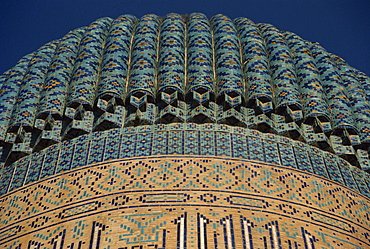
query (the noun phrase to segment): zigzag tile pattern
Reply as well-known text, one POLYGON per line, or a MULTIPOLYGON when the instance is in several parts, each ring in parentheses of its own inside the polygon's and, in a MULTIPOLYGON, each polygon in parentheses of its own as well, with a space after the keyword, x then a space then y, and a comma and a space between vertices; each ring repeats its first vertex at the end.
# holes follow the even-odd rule
POLYGON ((0 102, 0 136, 2 141, 4 141, 6 137, 6 133, 11 119, 11 115, 16 101, 17 95, 28 66, 31 60, 35 53, 24 56, 16 65, 16 66, 1 75, 0 102))
POLYGON ((213 54, 213 41, 211 27, 209 21, 205 15, 198 13, 194 13, 189 16, 187 24, 187 73, 186 96, 186 101, 188 104, 188 113, 187 122, 202 123, 210 122, 211 123, 217 123, 217 118, 216 116, 218 108, 215 102, 216 92, 216 87, 213 68, 214 63, 213 54))
MULTIPOLYGON (((25 185, 60 173, 87 165, 116 159, 162 155, 204 155, 231 158, 238 158, 279 165, 286 168, 295 168, 325 179, 329 179, 346 186, 370 198, 370 182, 367 173, 351 165, 344 159, 301 142, 271 134, 266 134, 250 129, 219 124, 184 124, 155 125, 121 128, 87 134, 77 138, 53 145, 46 149, 23 158, 1 170, 0 187, 0 195, 7 193, 25 185)), ((363 164, 369 165, 369 160, 364 160, 363 164)))
POLYGON ((56 46, 56 42, 52 42, 45 45, 37 51, 29 63, 27 71, 23 79, 17 95, 12 114, 10 121, 10 127, 14 127, 16 130, 16 127, 33 127, 34 121, 36 117, 36 114, 44 83, 50 62, 55 52, 56 46))
POLYGON ((123 15, 116 19, 102 18, 85 27, 74 30, 61 39, 49 43, 19 61, 14 67, 0 76, 0 164, 8 166, 22 158, 64 141, 97 131, 142 125, 176 123, 216 123, 253 129, 269 134, 277 134, 311 145, 339 156, 361 169, 368 170, 370 127, 370 77, 348 65, 340 58, 328 52, 318 44, 309 42, 292 33, 281 31, 269 24, 256 24, 246 18, 238 18, 233 21, 224 15, 217 15, 209 19, 204 14, 194 13, 186 16, 170 14, 162 18, 152 14, 139 19, 130 15, 123 15))
POLYGON ((256 112, 267 113, 273 110, 273 95, 271 77, 269 71, 268 60, 268 56, 266 52, 263 39, 257 25, 247 18, 237 18, 235 22, 239 32, 240 40, 242 47, 242 63, 244 66, 244 73, 246 94, 247 94, 248 107, 254 107, 259 110, 256 112))
POLYGON ((130 58, 130 51, 131 41, 133 38, 133 31, 137 22, 137 18, 131 15, 123 15, 113 21, 110 27, 104 48, 104 51, 101 69, 100 78, 98 82, 98 89, 96 95, 103 99, 105 95, 110 95, 120 99, 122 103, 126 93, 126 86, 129 72, 130 58))
POLYGON ((101 59, 103 55, 103 49, 105 45, 109 28, 113 20, 109 18, 102 18, 92 23, 86 30, 83 35, 79 49, 71 82, 69 88, 70 93, 67 99, 67 106, 73 106, 79 104, 87 105, 91 107, 93 106, 94 102, 96 87, 101 65, 101 59))
POLYGON ((46 78, 43 86, 42 95, 39 102, 38 117, 42 116, 46 116, 49 114, 56 116, 61 120, 64 114, 64 110, 66 106, 66 99, 68 95, 69 82, 72 76, 73 68, 77 55, 79 47, 84 31, 84 29, 77 29, 70 32, 60 40, 47 72, 46 78))
POLYGON ((321 117, 325 120, 329 120, 329 115, 330 117, 328 106, 325 100, 325 93, 321 81, 319 77, 319 73, 313 58, 307 45, 305 41, 294 33, 284 32, 284 38, 288 45, 289 46, 293 64, 294 64, 297 77, 297 82, 299 83, 301 104, 302 104, 306 122, 307 124, 311 117, 321 117))
MULTIPOLYGON (((127 158, 107 161, 66 171, 17 189, 0 197, 0 247, 5 248, 51 248, 55 249, 78 248, 83 249, 114 248, 118 249, 157 248, 230 248, 370 248, 370 220, 369 216, 370 200, 352 189, 332 180, 301 170, 274 164, 258 162, 245 159, 214 156, 174 155, 158 156, 127 158)), ((220 132, 215 135, 222 140, 228 136, 219 125, 220 132)), ((258 140, 252 139, 255 143, 266 142, 265 138, 258 140)), ((146 140, 144 133, 140 133, 140 139, 146 140)), ((270 146, 274 144, 266 143, 265 150, 270 146)))
POLYGON ((214 96, 216 92, 213 76, 214 78, 213 65, 213 43, 211 27, 208 19, 204 14, 194 13, 189 15, 187 23, 187 72, 188 76, 187 81, 187 92, 193 91, 199 88, 203 88, 210 92, 214 96))
POLYGON ((128 95, 126 99, 126 108, 128 112, 125 122, 128 125, 151 124, 155 123, 157 112, 157 108, 155 104, 155 91, 157 83, 157 70, 159 30, 160 28, 160 18, 155 15, 145 15, 138 23, 134 37, 132 47, 130 77, 128 83, 128 95))
POLYGON ((158 63, 158 74, 157 97, 158 117, 161 123, 182 122, 186 122, 186 108, 184 100, 185 90, 185 23, 183 17, 177 14, 168 14, 162 22, 160 32, 160 43, 158 63))
MULTIPOLYGON (((278 114, 287 112, 285 108, 289 107, 295 109, 293 110, 301 109, 301 105, 299 99, 299 93, 295 70, 290 50, 283 36, 280 31, 270 24, 259 24, 258 27, 262 31, 264 40, 266 41, 266 47, 270 64, 270 68, 271 76, 275 92, 275 107, 278 114)), ((303 118, 299 116, 297 117, 293 117, 293 120, 303 118)))

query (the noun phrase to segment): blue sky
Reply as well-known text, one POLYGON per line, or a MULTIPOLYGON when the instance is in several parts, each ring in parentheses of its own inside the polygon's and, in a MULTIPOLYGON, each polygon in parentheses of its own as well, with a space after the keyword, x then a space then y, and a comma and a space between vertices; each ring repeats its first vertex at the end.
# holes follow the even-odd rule
POLYGON ((148 13, 152 13, 163 16, 168 13, 173 12, 184 14, 195 12, 203 12, 209 17, 219 13, 223 13, 233 19, 242 16, 247 17, 255 22, 271 23, 279 29, 294 32, 306 40, 318 42, 329 51, 345 59, 349 64, 370 76, 370 0, 222 0, 206 1, 200 0, 196 1, 190 0, 156 0, 107 0, 103 1, 93 0, 0 0, 0 74, 10 68, 23 56, 30 53, 49 41, 60 38, 72 29, 88 25, 98 18, 107 16, 115 18, 122 14, 132 14, 138 17, 148 13))

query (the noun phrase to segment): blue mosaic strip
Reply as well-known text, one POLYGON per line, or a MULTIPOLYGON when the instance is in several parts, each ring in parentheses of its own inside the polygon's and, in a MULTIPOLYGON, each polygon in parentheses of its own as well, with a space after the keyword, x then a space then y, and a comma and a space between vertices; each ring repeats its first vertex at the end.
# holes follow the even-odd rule
POLYGON ((104 155, 104 159, 102 160, 106 161, 116 159, 120 158, 119 157, 119 144, 116 138, 114 137, 107 137, 105 151, 104 155))
POLYGON ((15 190, 16 189, 22 186, 26 175, 27 174, 27 170, 29 166, 28 164, 31 162, 24 161, 23 164, 19 165, 15 170, 10 188, 9 187, 9 191, 15 190))
POLYGON ((164 131, 159 131, 153 134, 153 138, 152 155, 168 154, 167 153, 168 144, 167 146, 168 140, 168 132, 164 131))
POLYGON ((132 157, 130 156, 135 155, 136 155, 135 152, 136 145, 135 147, 136 141, 136 134, 123 134, 121 135, 120 148, 120 158, 132 157))
POLYGON ((261 138, 257 137, 248 137, 248 145, 249 155, 251 160, 264 161, 265 161, 265 159, 263 147, 261 138))
POLYGON ((185 132, 185 136, 184 141, 185 142, 184 149, 184 154, 191 155, 199 155, 199 148, 198 144, 199 138, 199 131, 187 131, 189 132, 185 132))
MULTIPOLYGON (((28 172, 24 184, 28 184, 32 182, 34 182, 40 179, 40 176, 42 172, 41 170, 43 167, 44 160, 45 154, 41 152, 37 152, 31 155, 28 159, 32 162, 29 167, 28 170, 28 172)), ((58 164, 63 162, 58 161, 58 164)))
POLYGON ((297 147, 294 147, 294 151, 295 155, 296 163, 297 164, 299 169, 309 172, 313 172, 313 171, 309 157, 307 151, 303 149, 305 148, 300 147, 304 144, 298 144, 301 146, 297 147))
POLYGON ((245 135, 232 133, 232 153, 233 153, 232 157, 238 158, 242 158, 249 159, 249 156, 247 142, 247 138, 245 135))
POLYGON ((87 164, 87 159, 88 159, 85 155, 89 153, 89 151, 90 143, 84 143, 82 144, 76 144, 74 152, 72 164, 71 168, 76 168, 87 164))
POLYGON ((215 135, 213 131, 209 131, 205 130, 207 131, 201 131, 200 134, 200 154, 203 155, 215 155, 215 141, 214 137, 215 135))
POLYGON ((327 178, 356 190, 370 197, 370 186, 367 173, 350 165, 346 160, 327 152, 322 151, 312 146, 283 137, 270 134, 265 134, 255 130, 218 124, 179 124, 144 126, 114 129, 108 131, 91 133, 58 144, 24 158, 7 167, 2 168, 0 186, 0 193, 4 194, 22 186, 61 172, 87 165, 115 159, 159 155, 209 155, 239 158, 247 159, 295 168, 327 178))
POLYGON ((56 173, 64 172, 65 171, 70 169, 71 167, 72 157, 74 149, 74 144, 69 142, 65 142, 61 147, 60 154, 58 161, 56 173))
POLYGON ((282 165, 291 167, 296 168, 297 168, 296 162, 292 156, 291 156, 293 153, 293 148, 291 145, 279 143, 278 145, 279 147, 281 161, 282 165))

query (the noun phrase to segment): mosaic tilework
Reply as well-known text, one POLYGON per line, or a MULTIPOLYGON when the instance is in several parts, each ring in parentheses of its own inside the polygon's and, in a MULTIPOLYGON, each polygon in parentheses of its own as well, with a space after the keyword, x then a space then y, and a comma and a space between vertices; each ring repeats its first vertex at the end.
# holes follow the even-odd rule
POLYGON ((129 15, 123 15, 113 21, 108 32, 108 36, 106 41, 102 64, 102 70, 98 84, 97 96, 113 95, 118 97, 123 100, 126 89, 126 81, 128 77, 130 54, 130 49, 133 30, 137 21, 136 17, 129 15))
POLYGON ((90 165, 62 173, 18 189, 0 198, 0 247, 5 248, 78 248, 82 249, 113 248, 261 248, 366 248, 370 246, 370 220, 369 216, 370 200, 341 184, 304 171, 282 166, 240 159, 209 156, 156 156, 130 159, 122 159, 90 165))
POLYGON ((35 54, 35 53, 23 57, 16 65, 16 66, 1 75, 0 92, 0 135, 2 142, 5 138, 6 132, 10 121, 13 108, 17 97, 18 91, 27 68, 28 64, 35 54))
POLYGON ((216 90, 216 86, 214 76, 213 65, 214 61, 213 56, 213 42, 211 28, 208 18, 204 14, 198 13, 193 13, 189 15, 187 23, 187 62, 186 101, 188 106, 187 122, 204 123, 208 122, 213 123, 217 122, 217 118, 216 116, 218 108, 215 102, 216 90))
POLYGON ((184 70, 185 50, 185 24, 184 20, 182 16, 177 14, 168 14, 163 20, 161 26, 160 35, 161 45, 159 53, 158 83, 158 91, 163 91, 167 88, 171 88, 178 91, 184 95, 184 84, 185 68, 184 70))
POLYGON ((292 55, 292 59, 296 69, 297 77, 297 81, 299 84, 301 97, 299 98, 302 102, 304 113, 306 119, 306 123, 308 123, 311 117, 317 117, 319 116, 323 119, 329 121, 330 115, 328 111, 329 109, 327 104, 325 100, 325 93, 320 78, 318 77, 319 73, 317 66, 315 62, 310 53, 308 53, 309 49, 305 41, 301 38, 295 34, 290 32, 283 32, 284 39, 289 47, 292 55))
POLYGON ((351 143, 359 143, 362 141, 368 141, 369 137, 369 132, 366 128, 369 121, 368 117, 370 108, 368 100, 367 92, 364 92, 366 88, 359 87, 362 85, 360 79, 358 79, 356 70, 352 68, 347 64, 340 58, 334 55, 331 56, 332 61, 336 64, 336 67, 342 79, 344 85, 348 93, 348 97, 353 104, 352 107, 352 111, 355 113, 354 118, 357 127, 360 131, 360 138, 352 137, 360 141, 352 141, 351 139, 351 143))
POLYGON ((36 51, 34 56, 28 65, 27 71, 22 81, 13 109, 13 113, 9 125, 11 126, 32 127, 36 116, 37 106, 38 101, 40 97, 44 84, 46 74, 48 70, 49 65, 53 56, 55 52, 57 42, 53 41, 45 45, 36 51))
POLYGON ((337 56, 329 53, 318 44, 305 41, 294 33, 280 31, 269 24, 256 24, 246 18, 230 19, 222 14, 209 18, 199 12, 184 16, 172 13, 162 18, 152 14, 137 18, 130 15, 122 15, 116 19, 102 18, 85 27, 71 31, 61 39, 49 43, 27 56, 0 77, 0 248, 54 249, 141 248, 228 248, 370 248, 370 180, 366 171, 370 170, 369 152, 370 116, 370 79, 337 56))
POLYGON ((54 174, 86 165, 114 159, 159 155, 206 155, 242 158, 300 169, 337 182, 345 185, 370 197, 370 186, 367 173, 351 165, 344 159, 301 142, 275 135, 262 133, 258 131, 245 128, 216 124, 179 124, 144 126, 116 129, 92 133, 54 145, 44 150, 23 158, 9 166, 1 169, 0 190, 2 194, 26 184, 48 177, 54 174))
POLYGON ((242 81, 242 72, 240 60, 240 52, 239 41, 236 29, 232 21, 227 17, 223 15, 217 15, 211 18, 211 24, 214 31, 213 35, 215 50, 214 54, 215 60, 217 88, 218 92, 217 101, 223 111, 229 110, 231 108, 236 109, 241 106, 242 102, 243 102, 244 92, 242 81))
POLYGON ((154 96, 154 83, 153 79, 156 74, 155 65, 157 58, 157 41, 159 33, 160 17, 153 15, 144 15, 140 20, 137 25, 133 43, 131 63, 131 68, 129 86, 128 90, 130 92, 138 90, 145 91, 154 96))
POLYGON ((182 122, 186 121, 186 108, 184 100, 185 88, 185 22, 183 17, 178 14, 169 14, 163 19, 160 31, 160 45, 158 63, 158 70, 157 101, 156 103, 159 108, 158 113, 158 117, 163 123, 178 122, 182 122))
POLYGON ((100 60, 103 55, 103 45, 105 42, 112 19, 108 18, 102 18, 94 22, 88 27, 87 27, 80 44, 73 76, 70 85, 70 90, 73 94, 68 94, 67 104, 71 105, 75 103, 85 104, 93 106, 94 97, 95 97, 96 86, 100 65, 100 60))
MULTIPOLYGON (((50 112, 61 119, 63 116, 66 105, 66 99, 68 95, 68 88, 69 84, 68 80, 72 77, 73 68, 77 55, 78 49, 85 29, 81 29, 77 29, 70 32, 62 38, 59 42, 53 58, 49 66, 45 81, 43 86, 42 95, 39 102, 38 116, 47 116, 50 112)), ((45 117, 43 117, 44 121, 45 117)))
POLYGON ((266 46, 269 56, 271 75, 272 81, 275 89, 275 93, 276 99, 275 108, 277 108, 277 112, 280 113, 282 108, 286 106, 292 107, 296 110, 301 109, 301 105, 299 99, 299 94, 295 71, 291 56, 289 47, 288 47, 282 34, 274 27, 270 24, 259 24, 258 26, 262 32, 264 38, 267 43, 266 46))
POLYGON ((14 67, 0 76, 0 166, 7 166, 23 157, 65 140, 69 140, 91 132, 141 125, 176 123, 218 123, 253 129, 285 136, 346 158, 348 162, 365 170, 370 170, 369 160, 370 118, 370 81, 369 77, 348 65, 340 58, 326 51, 316 43, 309 42, 290 32, 283 32, 268 24, 256 24, 246 18, 238 18, 233 21, 226 16, 220 14, 210 18, 200 13, 193 13, 186 16, 172 13, 162 18, 152 14, 146 15, 139 19, 130 15, 122 15, 116 19, 104 18, 97 20, 90 25, 72 31, 62 38, 47 44, 34 53, 24 57, 14 67))
POLYGON ((208 18, 204 14, 198 13, 193 13, 189 15, 187 23, 188 33, 187 32, 188 45, 187 43, 188 49, 187 53, 188 59, 188 66, 187 71, 188 75, 187 84, 186 86, 188 91, 189 92, 198 88, 199 87, 204 88, 209 91, 214 95, 215 93, 215 88, 213 70, 213 53, 212 44, 213 44, 210 24, 208 18))
POLYGON ((259 109, 258 111, 264 113, 272 111, 273 107, 273 94, 271 84, 271 77, 268 68, 268 59, 264 46, 264 41, 258 28, 252 21, 246 18, 238 18, 234 21, 238 29, 242 46, 242 55, 244 67, 244 76, 246 80, 246 85, 248 102, 248 106, 255 107, 259 109))

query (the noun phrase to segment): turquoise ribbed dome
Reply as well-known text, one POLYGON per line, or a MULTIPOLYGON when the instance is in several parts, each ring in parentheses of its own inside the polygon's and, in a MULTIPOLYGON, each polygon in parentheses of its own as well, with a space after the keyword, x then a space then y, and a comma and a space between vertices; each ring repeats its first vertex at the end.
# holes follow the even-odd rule
POLYGON ((0 76, 0 120, 1 164, 9 165, 20 158, 59 142, 92 132, 132 126, 174 123, 218 123, 249 128, 285 136, 317 147, 341 156, 355 166, 368 170, 368 150, 370 139, 370 78, 348 65, 341 58, 329 53, 318 44, 306 41, 293 33, 279 30, 269 24, 256 24, 245 17, 232 20, 221 14, 208 19, 204 14, 194 13, 186 16, 171 13, 162 18, 155 15, 146 15, 139 19, 130 15, 123 15, 116 19, 106 18, 98 19, 89 26, 73 30, 59 40, 53 41, 21 59, 14 67, 0 76))

